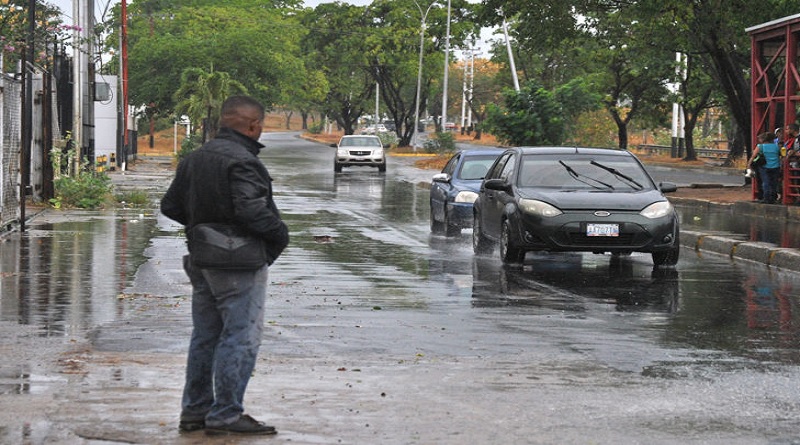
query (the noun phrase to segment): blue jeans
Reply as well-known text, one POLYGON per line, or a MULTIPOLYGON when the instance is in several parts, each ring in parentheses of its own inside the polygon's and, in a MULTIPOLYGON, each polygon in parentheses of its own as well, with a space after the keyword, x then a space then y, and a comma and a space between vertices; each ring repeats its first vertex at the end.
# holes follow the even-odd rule
POLYGON ((760 173, 762 186, 762 200, 769 203, 774 203, 777 199, 779 191, 778 188, 780 181, 780 175, 781 171, 780 168, 767 168, 762 166, 760 169, 760 173))
POLYGON ((261 342, 264 320, 264 306, 266 297, 268 270, 267 265, 257 270, 212 270, 193 267, 187 254, 184 258, 184 269, 189 277, 193 288, 192 301, 193 330, 189 349, 182 405, 181 420, 205 420, 207 426, 219 426, 235 422, 244 411, 243 404, 244 393, 253 370, 261 342))

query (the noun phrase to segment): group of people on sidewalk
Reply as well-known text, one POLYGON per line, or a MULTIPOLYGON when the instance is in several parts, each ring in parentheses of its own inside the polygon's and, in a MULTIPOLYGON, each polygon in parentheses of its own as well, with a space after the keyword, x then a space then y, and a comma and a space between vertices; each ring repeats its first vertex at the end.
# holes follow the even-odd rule
POLYGON ((760 203, 774 204, 779 202, 779 198, 782 194, 782 181, 784 168, 800 168, 800 126, 794 123, 787 125, 784 129, 778 128, 773 132, 765 132, 758 135, 758 143, 747 163, 747 167, 750 171, 754 172, 758 187, 757 197, 760 203))

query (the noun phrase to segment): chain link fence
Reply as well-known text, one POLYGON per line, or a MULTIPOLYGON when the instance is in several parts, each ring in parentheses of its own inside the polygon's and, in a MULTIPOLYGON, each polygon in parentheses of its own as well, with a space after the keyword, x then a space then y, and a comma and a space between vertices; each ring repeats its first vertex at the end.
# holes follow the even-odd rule
POLYGON ((12 76, 0 73, 0 202, 0 227, 6 229, 12 222, 20 220, 19 187, 22 113, 21 104, 22 83, 12 76))

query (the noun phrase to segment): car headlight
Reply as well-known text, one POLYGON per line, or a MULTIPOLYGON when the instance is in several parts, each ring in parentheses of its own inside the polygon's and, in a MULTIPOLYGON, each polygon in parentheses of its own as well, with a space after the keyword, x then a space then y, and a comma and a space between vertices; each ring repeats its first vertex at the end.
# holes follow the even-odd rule
POLYGON ((648 206, 639 213, 646 218, 653 219, 660 218, 669 215, 673 212, 673 208, 672 204, 667 201, 657 202, 648 206))
POLYGON ((339 148, 337 151, 337 156, 347 156, 348 154, 348 150, 346 149, 339 148))
POLYGON ((381 149, 377 149, 373 150, 373 156, 378 157, 382 157, 384 154, 383 150, 381 149))
POLYGON ((562 214, 562 212, 557 208, 547 203, 537 200, 523 199, 519 199, 518 204, 521 210, 526 213, 537 216, 546 217, 554 217, 562 214))
POLYGON ((454 203, 474 203, 478 197, 477 193, 470 191, 460 191, 454 199, 454 203))

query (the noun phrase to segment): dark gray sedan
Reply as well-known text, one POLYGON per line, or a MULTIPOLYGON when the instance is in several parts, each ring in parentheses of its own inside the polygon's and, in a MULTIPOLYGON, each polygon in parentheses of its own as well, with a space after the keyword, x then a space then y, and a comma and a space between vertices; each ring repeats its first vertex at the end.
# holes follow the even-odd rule
POLYGON ((521 263, 527 251, 544 251, 561 252, 576 251, 622 255, 638 252, 651 252, 654 265, 676 265, 679 255, 679 228, 676 211, 662 193, 676 191, 676 185, 669 183, 655 184, 638 159, 631 153, 623 150, 565 147, 524 147, 507 149, 488 170, 474 205, 473 246, 475 253, 486 253, 499 243, 501 260, 507 263, 521 263))

